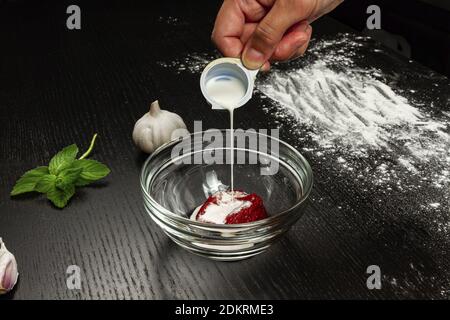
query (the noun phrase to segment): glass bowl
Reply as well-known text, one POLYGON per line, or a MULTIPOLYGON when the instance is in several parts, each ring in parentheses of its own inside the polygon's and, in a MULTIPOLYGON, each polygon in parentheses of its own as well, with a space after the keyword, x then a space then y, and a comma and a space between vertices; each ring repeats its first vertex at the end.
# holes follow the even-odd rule
POLYGON ((255 131, 246 133, 245 139, 239 139, 239 134, 235 133, 234 154, 234 189, 257 194, 263 199, 268 217, 262 220, 239 224, 212 224, 191 220, 190 216, 197 207, 205 202, 208 196, 220 190, 229 189, 231 173, 230 156, 231 151, 228 130, 218 130, 213 134, 209 130, 191 134, 187 137, 172 141, 160 147, 145 162, 142 169, 140 179, 145 208, 150 216, 174 242, 193 253, 216 260, 230 261, 248 258, 264 251, 287 231, 302 216, 307 198, 312 188, 313 178, 310 166, 304 157, 295 149, 281 140, 255 131), (215 135, 215 142, 221 139, 228 142, 223 146, 211 143, 210 135, 215 135))

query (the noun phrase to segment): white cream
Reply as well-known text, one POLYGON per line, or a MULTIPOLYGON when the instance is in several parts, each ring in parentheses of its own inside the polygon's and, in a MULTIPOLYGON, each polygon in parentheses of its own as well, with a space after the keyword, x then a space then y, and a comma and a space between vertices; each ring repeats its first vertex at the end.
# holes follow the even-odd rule
POLYGON ((202 205, 201 205, 195 209, 190 218, 192 220, 209 223, 218 224, 225 224, 226 218, 230 215, 240 211, 251 206, 251 201, 242 201, 235 198, 236 195, 240 196, 246 194, 242 192, 236 191, 231 193, 229 192, 220 192, 217 198, 217 204, 211 202, 207 207, 205 211, 201 216, 197 218, 198 213, 202 205))
POLYGON ((222 107, 228 110, 230 114, 230 130, 231 150, 230 154, 231 176, 231 191, 235 190, 234 189, 234 121, 234 110, 238 105, 238 104, 244 96, 246 92, 246 87, 242 81, 236 77, 224 76, 220 76, 210 79, 206 84, 206 90, 210 98, 222 107))
MULTIPOLYGON (((234 191, 232 195, 228 192, 222 192, 220 193, 224 195, 218 203, 220 205, 211 204, 206 211, 200 218, 198 221, 219 224, 225 224, 227 216, 251 205, 250 201, 244 201, 236 200, 234 196, 237 194, 244 195, 245 193, 238 191, 234 191), (222 205, 225 203, 231 203, 231 205, 222 205), (208 220, 204 217, 208 214, 208 220)), ((192 243, 203 248, 225 251, 232 251, 245 249, 253 247, 254 243, 248 243, 233 245, 215 245, 196 242, 192 243)), ((221 232, 222 236, 225 237, 232 238, 235 232, 242 231, 242 229, 229 229, 221 232)), ((198 213, 202 205, 200 205, 195 209, 190 217, 191 220, 197 220, 198 213)))
POLYGON ((206 89, 208 96, 220 106, 226 109, 230 110, 235 108, 246 92, 246 88, 243 82, 239 79, 234 77, 226 76, 218 76, 209 80, 206 84, 206 89))

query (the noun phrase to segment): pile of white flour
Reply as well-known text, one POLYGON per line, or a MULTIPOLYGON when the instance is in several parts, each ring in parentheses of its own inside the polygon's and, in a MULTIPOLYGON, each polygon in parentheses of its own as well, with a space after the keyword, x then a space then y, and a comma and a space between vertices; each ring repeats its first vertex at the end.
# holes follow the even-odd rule
POLYGON ((444 122, 433 120, 411 104, 404 98, 396 94, 390 87, 366 74, 361 74, 356 71, 349 73, 337 72, 329 69, 325 61, 318 61, 305 68, 274 73, 268 80, 258 86, 258 90, 281 105, 278 116, 288 116, 311 127, 313 139, 322 147, 343 146, 350 148, 354 153, 364 153, 366 148, 383 148, 392 151, 392 145, 405 147, 418 161, 445 154, 445 146, 449 146, 450 141, 449 136, 445 131, 447 126, 444 122))
POLYGON ((283 118, 288 117, 311 128, 311 136, 322 147, 345 147, 354 155, 367 153, 367 149, 384 149, 388 151, 405 153, 405 157, 399 158, 401 163, 413 170, 415 162, 426 162, 435 157, 450 163, 450 152, 449 117, 444 115, 442 119, 434 119, 410 103, 407 99, 393 91, 393 89, 378 79, 381 75, 379 71, 372 69, 360 69, 353 66, 352 49, 358 43, 353 43, 345 36, 332 42, 322 42, 311 48, 312 54, 320 54, 319 59, 307 66, 274 72, 257 88, 265 95, 277 102, 281 107, 274 115, 283 118), (346 67, 338 71, 329 67, 330 63, 346 67))

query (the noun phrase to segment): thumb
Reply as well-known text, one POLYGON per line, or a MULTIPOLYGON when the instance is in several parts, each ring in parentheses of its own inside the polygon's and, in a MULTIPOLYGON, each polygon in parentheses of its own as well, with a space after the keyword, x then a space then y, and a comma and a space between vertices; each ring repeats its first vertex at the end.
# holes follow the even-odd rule
POLYGON ((245 66, 250 69, 259 69, 272 55, 277 46, 290 26, 297 22, 286 5, 277 5, 281 2, 276 2, 272 8, 256 27, 255 30, 247 42, 243 51, 242 57, 242 61, 245 66))

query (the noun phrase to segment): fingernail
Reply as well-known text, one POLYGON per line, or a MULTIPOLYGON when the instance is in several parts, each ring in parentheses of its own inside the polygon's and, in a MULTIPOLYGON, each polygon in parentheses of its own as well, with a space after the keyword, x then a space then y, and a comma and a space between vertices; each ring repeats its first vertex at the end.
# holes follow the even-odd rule
POLYGON ((257 69, 261 67, 265 61, 264 56, 264 54, 253 48, 250 48, 245 51, 242 60, 243 58, 243 63, 247 68, 252 69, 257 69))

